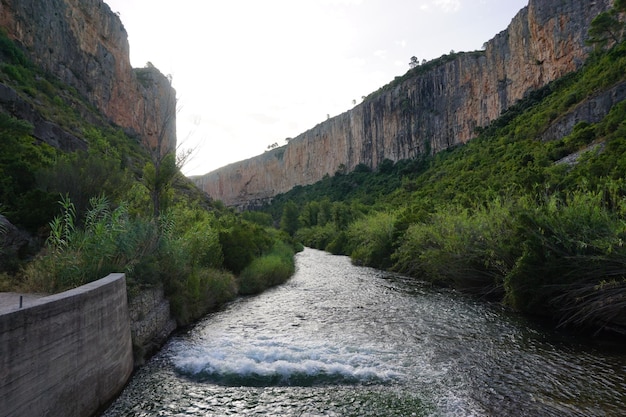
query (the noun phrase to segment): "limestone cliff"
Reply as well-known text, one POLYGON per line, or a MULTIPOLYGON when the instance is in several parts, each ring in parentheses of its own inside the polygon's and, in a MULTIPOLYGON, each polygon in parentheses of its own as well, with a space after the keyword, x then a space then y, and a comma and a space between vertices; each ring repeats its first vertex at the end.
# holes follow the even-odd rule
POLYGON ((43 69, 74 88, 114 123, 131 133, 140 136, 145 143, 154 146, 161 131, 164 131, 164 150, 174 150, 176 145, 175 126, 175 93, 168 79, 153 67, 134 71, 130 64, 128 36, 119 17, 101 0, 0 0, 0 26, 7 32, 8 36, 22 46, 32 60, 43 69))
POLYGON ((529 4, 513 18, 508 28, 486 43, 483 51, 446 56, 410 71, 405 76, 373 94, 358 106, 303 133, 283 147, 244 161, 232 164, 192 180, 208 194, 230 206, 246 207, 298 186, 318 182, 325 174, 334 175, 342 166, 351 171, 357 164, 364 164, 374 169, 385 159, 395 161, 414 157, 425 152, 434 153, 474 138, 476 127, 485 126, 527 93, 580 67, 589 51, 584 42, 591 20, 598 14, 611 6, 613 0, 530 0, 529 4))

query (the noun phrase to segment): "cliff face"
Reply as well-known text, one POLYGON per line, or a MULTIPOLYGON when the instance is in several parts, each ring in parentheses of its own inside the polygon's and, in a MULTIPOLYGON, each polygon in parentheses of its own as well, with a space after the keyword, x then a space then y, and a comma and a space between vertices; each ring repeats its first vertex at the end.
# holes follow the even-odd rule
POLYGON ((176 145, 174 113, 176 104, 175 93, 166 77, 154 68, 141 70, 140 76, 130 65, 127 33, 120 20, 102 0, 0 0, 0 26, 6 30, 9 37, 24 47, 29 57, 39 66, 74 88, 113 122, 133 134, 140 136, 145 143, 154 146, 158 132, 165 130, 165 150, 174 150, 176 145))
POLYGON ((508 28, 488 42, 484 51, 460 54, 412 71, 414 75, 370 98, 351 110, 316 126, 292 140, 286 146, 194 178, 194 182, 212 197, 223 201, 226 205, 244 207, 266 200, 295 186, 310 184, 319 180, 326 174, 333 175, 343 166, 350 170, 360 163, 375 169, 385 158, 394 161, 415 157, 422 153, 433 153, 470 140, 475 136, 475 128, 487 125, 528 92, 542 86, 580 67, 589 51, 584 42, 591 21, 597 14, 610 8, 613 0, 530 0, 529 4, 514 17, 508 28))

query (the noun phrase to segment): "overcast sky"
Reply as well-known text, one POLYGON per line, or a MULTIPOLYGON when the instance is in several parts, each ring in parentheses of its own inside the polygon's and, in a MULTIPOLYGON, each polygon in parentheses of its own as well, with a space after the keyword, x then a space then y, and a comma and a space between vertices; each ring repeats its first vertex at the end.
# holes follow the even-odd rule
POLYGON ((142 68, 149 60, 165 74, 172 76, 178 99, 177 131, 180 148, 194 149, 193 156, 182 169, 188 175, 204 174, 225 165, 263 153, 272 144, 285 145, 285 139, 294 137, 325 120, 348 110, 366 96, 408 70, 411 57, 429 60, 450 52, 478 50, 487 41, 506 28, 518 11, 528 4, 528 0, 153 0, 104 0, 114 12, 118 12, 129 36, 131 65, 142 68))

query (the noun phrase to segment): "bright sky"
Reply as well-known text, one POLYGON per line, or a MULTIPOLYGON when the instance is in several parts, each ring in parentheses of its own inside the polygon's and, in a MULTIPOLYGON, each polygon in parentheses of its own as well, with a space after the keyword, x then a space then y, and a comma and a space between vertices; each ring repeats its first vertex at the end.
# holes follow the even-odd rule
POLYGON ((450 52, 476 50, 506 27, 519 10, 528 4, 527 0, 136 0, 104 0, 114 12, 118 12, 129 36, 131 65, 142 68, 149 60, 164 73, 172 76, 178 99, 177 132, 179 147, 193 150, 193 155, 183 168, 185 175, 204 174, 218 168, 262 153, 272 144, 285 145, 285 139, 295 137, 325 120, 348 110, 366 96, 407 71, 411 57, 429 60, 450 52))

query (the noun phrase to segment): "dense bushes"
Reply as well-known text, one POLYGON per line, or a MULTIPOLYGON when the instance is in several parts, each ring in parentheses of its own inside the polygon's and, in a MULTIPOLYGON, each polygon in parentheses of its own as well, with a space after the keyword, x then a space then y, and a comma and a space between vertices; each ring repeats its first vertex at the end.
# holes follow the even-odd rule
POLYGON ((443 285, 456 287, 478 295, 492 298, 502 296, 504 278, 513 265, 517 250, 514 234, 515 226, 511 213, 516 209, 509 203, 502 203, 498 199, 485 208, 481 207, 473 210, 455 207, 442 207, 432 214, 428 221, 412 224, 402 237, 397 250, 393 255, 395 261, 394 269, 401 272, 443 285))
POLYGON ((187 324, 238 294, 240 282, 243 292, 250 293, 286 280, 293 272, 292 238, 273 230, 271 215, 249 214, 245 219, 215 202, 211 202, 194 186, 180 174, 175 154, 159 155, 160 160, 143 148, 137 138, 132 138, 114 126, 72 88, 38 69, 4 33, 0 30, 0 83, 10 87, 41 116, 84 141, 87 149, 75 152, 65 152, 40 143, 33 136, 33 126, 0 112, 0 211, 13 224, 30 232, 33 252, 20 259, 10 259, 11 271, 0 271, 0 289, 9 291, 58 292, 101 278, 111 272, 122 272, 126 274, 129 293, 131 297, 144 287, 162 286, 179 324, 187 324), (235 277, 246 270, 240 281, 235 277), (61 214, 57 205, 61 195, 61 214))
POLYGON ((280 241, 275 243, 271 251, 267 254, 253 260, 241 273, 238 277, 239 291, 242 294, 255 294, 261 292, 267 288, 283 283, 292 276, 295 270, 294 256, 294 250, 284 242, 280 241))
POLYGON ((605 290, 613 290, 626 285, 626 249, 624 245, 626 237, 626 225, 619 214, 623 207, 616 211, 607 209, 601 192, 576 192, 563 199, 552 197, 545 203, 532 210, 526 210, 520 213, 520 237, 522 252, 512 270, 505 278, 508 304, 526 312, 542 311, 553 315, 563 322, 601 326, 611 321, 614 315, 624 308, 626 293, 622 293, 617 296, 602 297, 605 290))
POLYGON ((396 217, 394 214, 385 212, 378 212, 355 221, 349 226, 346 235, 347 243, 343 247, 348 250, 353 261, 358 264, 362 264, 384 269, 391 266, 390 260, 393 249, 396 217))
POLYGON ((581 70, 553 83, 519 102, 467 144, 414 162, 382 163, 378 172, 339 173, 309 187, 301 187, 278 197, 266 211, 276 216, 287 200, 298 206, 301 226, 294 236, 307 245, 350 256, 354 263, 395 270, 405 274, 497 301, 519 311, 550 316, 562 324, 599 329, 610 326, 626 334, 626 286, 626 205, 626 102, 616 104, 605 118, 597 123, 580 121, 567 136, 551 142, 538 140, 552 123, 583 100, 626 80, 626 42, 602 54, 595 54, 581 70), (336 215, 339 207, 348 208, 342 216, 336 215), (324 216, 322 207, 330 208, 324 216))
POLYGON ((180 325, 187 325, 226 302, 232 300, 237 294, 237 287, 235 278, 233 274, 224 270, 204 268, 191 269, 189 274, 168 279, 166 289, 172 312, 180 325))
POLYGON ((51 230, 45 252, 26 265, 22 278, 22 286, 29 291, 51 293, 61 291, 98 279, 112 272, 125 272, 130 283, 155 283, 158 277, 156 269, 149 265, 159 249, 159 235, 157 227, 154 223, 135 218, 131 218, 123 204, 114 209, 104 197, 91 199, 91 206, 82 222, 84 226, 80 226, 73 203, 68 199, 62 199, 62 214, 54 219, 50 226, 51 230))
POLYGON ((52 221, 45 251, 32 261, 14 278, 13 289, 50 293, 69 289, 100 278, 112 272, 126 273, 130 296, 145 286, 162 285, 171 303, 172 310, 179 324, 187 324, 239 294, 252 294, 287 280, 294 272, 293 249, 287 236, 242 220, 232 214, 216 215, 201 208, 180 204, 156 220, 130 215, 124 203, 114 207, 105 197, 91 198, 90 207, 82 219, 78 218, 73 204, 69 198, 62 199, 62 213, 52 221))
POLYGON ((252 262, 255 258, 260 256, 271 248, 272 240, 266 230, 261 226, 243 221, 233 220, 225 223, 223 228, 219 231, 219 239, 224 255, 224 266, 233 273, 238 274, 252 262))

